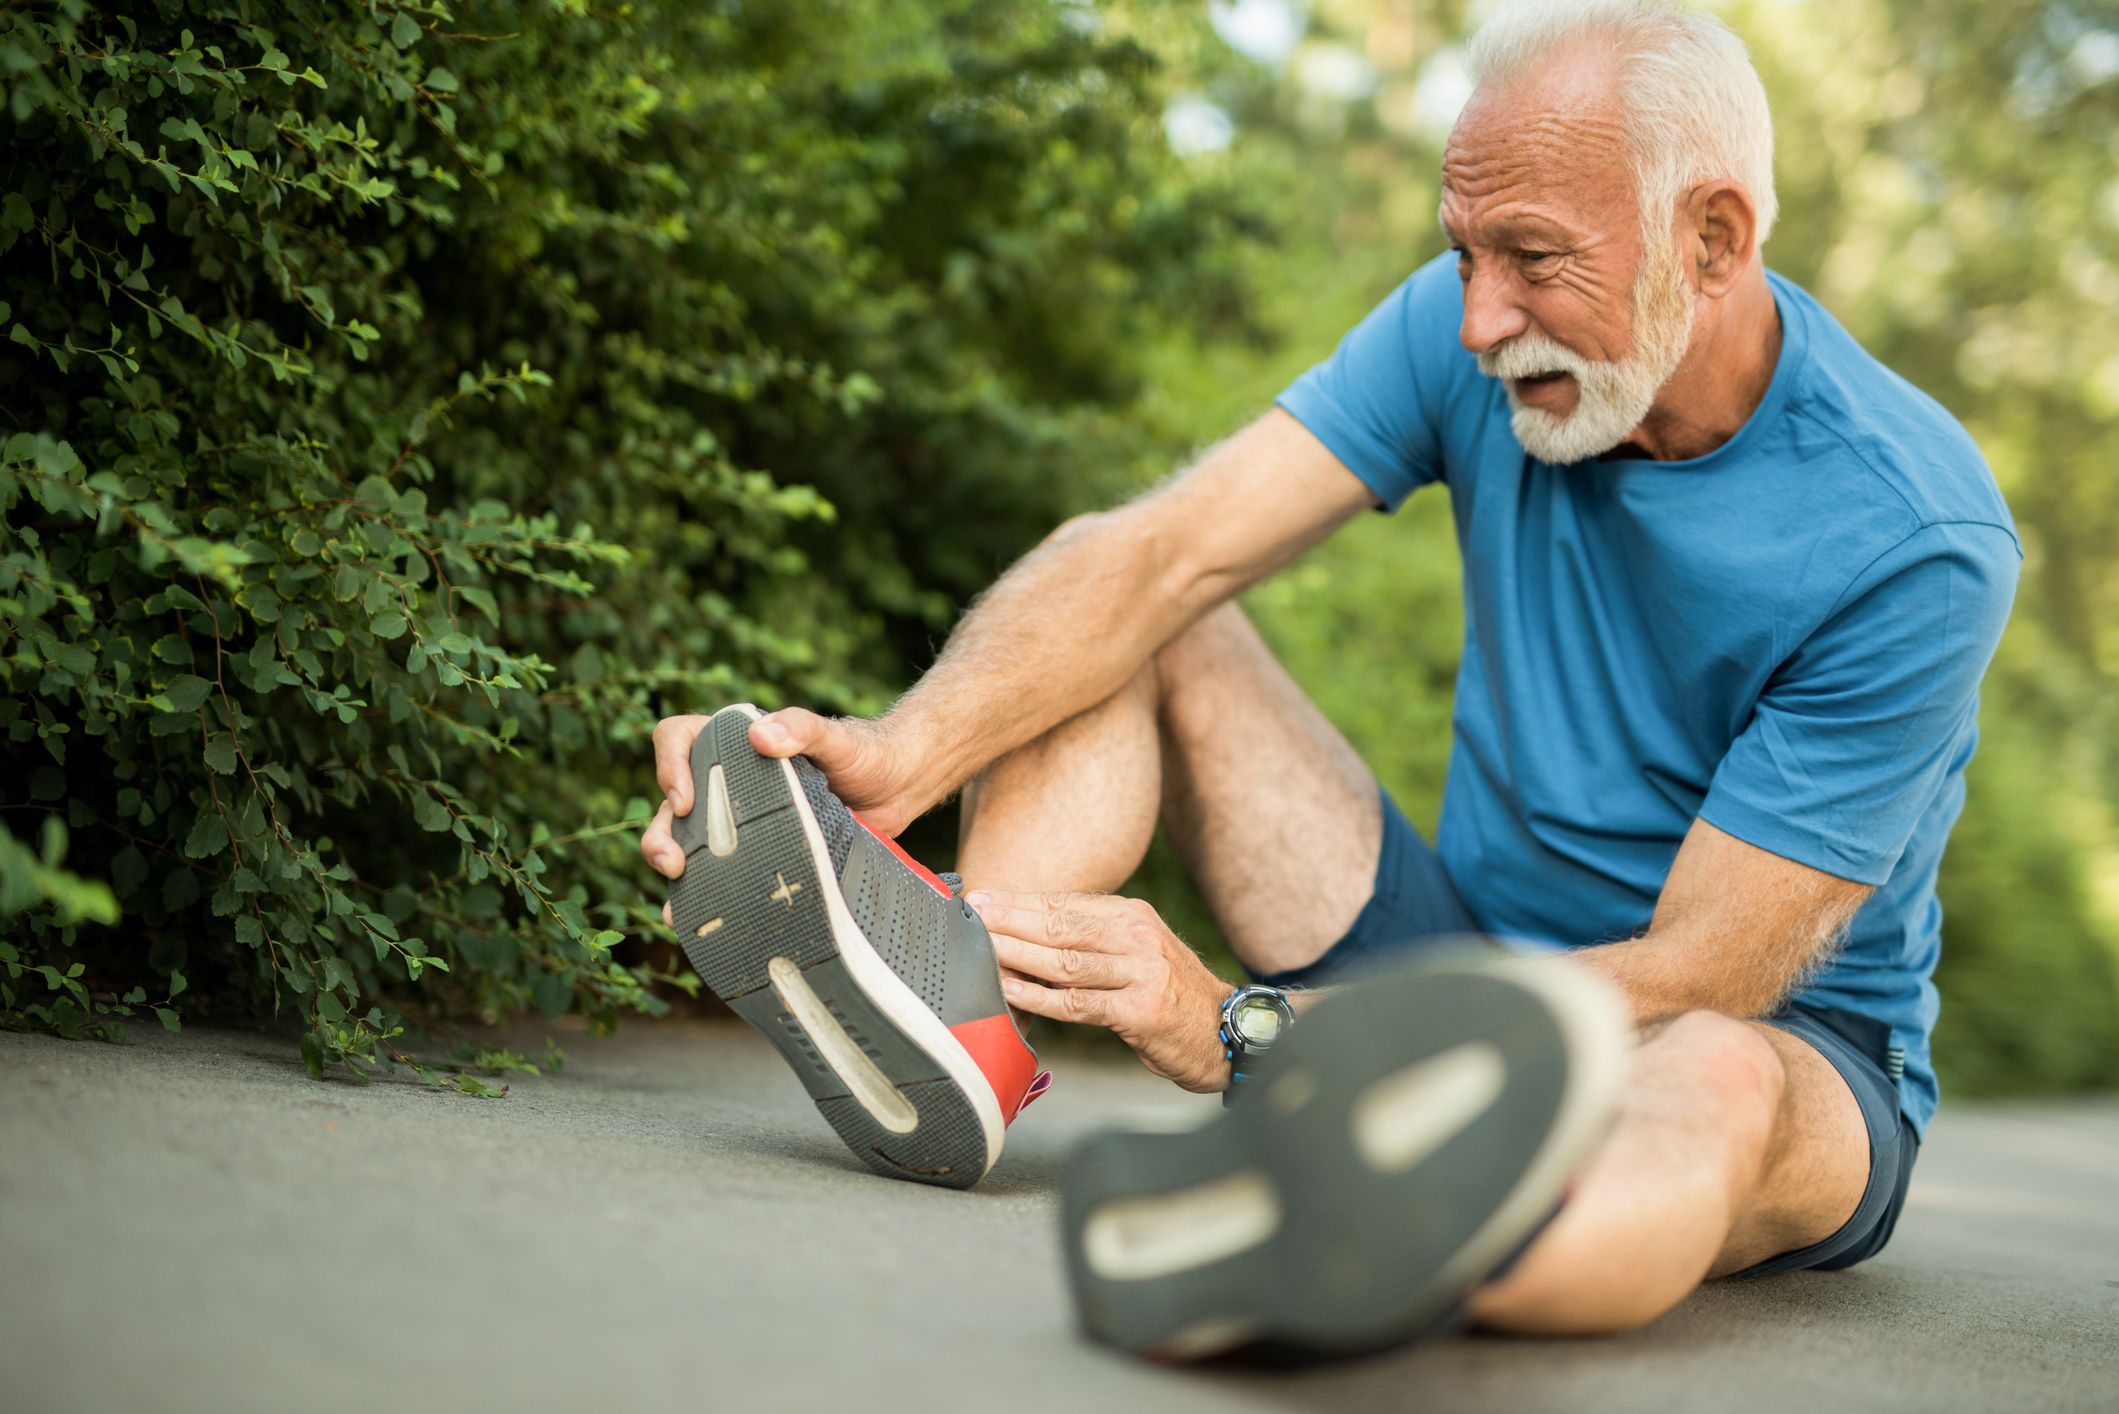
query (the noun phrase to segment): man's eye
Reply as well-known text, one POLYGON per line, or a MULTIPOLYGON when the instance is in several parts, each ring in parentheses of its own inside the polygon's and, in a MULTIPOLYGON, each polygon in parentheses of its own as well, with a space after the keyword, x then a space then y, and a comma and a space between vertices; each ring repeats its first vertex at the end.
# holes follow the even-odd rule
POLYGON ((1457 271, 1461 279, 1468 279, 1472 268, 1471 256, 1462 248, 1452 247, 1456 257, 1457 271))
POLYGON ((1526 251, 1519 252, 1519 257, 1524 263, 1533 265, 1558 259, 1558 253, 1550 251, 1526 251))

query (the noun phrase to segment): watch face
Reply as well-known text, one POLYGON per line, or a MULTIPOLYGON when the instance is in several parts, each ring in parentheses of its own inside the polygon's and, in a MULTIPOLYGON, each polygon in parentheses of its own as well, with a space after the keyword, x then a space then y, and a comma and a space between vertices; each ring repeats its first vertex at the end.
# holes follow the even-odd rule
POLYGON ((1234 1008, 1231 1014, 1231 1023, 1246 1045, 1262 1049, 1271 1046, 1283 1029, 1283 1014, 1273 998, 1255 995, 1243 998, 1234 1008))

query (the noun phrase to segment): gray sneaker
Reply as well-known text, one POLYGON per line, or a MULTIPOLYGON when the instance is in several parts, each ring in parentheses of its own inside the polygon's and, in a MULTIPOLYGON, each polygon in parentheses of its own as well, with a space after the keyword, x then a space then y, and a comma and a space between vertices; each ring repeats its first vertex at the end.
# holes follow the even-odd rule
POLYGON ((668 893, 677 938, 706 985, 778 1047, 839 1135, 863 1162, 880 1174, 958 1188, 975 1184, 999 1157, 1006 1125, 1050 1083, 1014 1024, 1001 991, 998 963, 985 928, 954 885, 928 871, 849 810, 805 757, 781 761, 759 755, 746 738, 759 709, 741 703, 716 712, 692 747, 693 810, 672 823, 687 863, 668 893))
POLYGON ((1566 1181, 1606 1128, 1626 1073, 1631 1021, 1615 988, 1587 971, 1548 961, 1450 962, 1372 973, 1347 983, 1298 1021, 1222 1114, 1192 1132, 1103 1132, 1073 1153, 1063 1176, 1064 1251, 1080 1317, 1091 1336, 1137 1353, 1188 1360, 1258 1343, 1282 1353, 1347 1354, 1386 1346, 1444 1324, 1473 1287, 1507 1263, 1554 1211, 1566 1181))

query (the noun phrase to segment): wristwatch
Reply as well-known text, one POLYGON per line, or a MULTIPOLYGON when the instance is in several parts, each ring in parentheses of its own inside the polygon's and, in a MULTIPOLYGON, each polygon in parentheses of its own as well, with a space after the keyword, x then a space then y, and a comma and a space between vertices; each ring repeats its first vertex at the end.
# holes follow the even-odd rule
POLYGON ((1231 1066, 1231 1083, 1223 1098, 1225 1104, 1255 1067, 1259 1058, 1284 1035, 1294 1021, 1294 1012, 1284 992, 1271 986, 1252 984, 1236 988, 1220 1007, 1219 1037, 1231 1066))

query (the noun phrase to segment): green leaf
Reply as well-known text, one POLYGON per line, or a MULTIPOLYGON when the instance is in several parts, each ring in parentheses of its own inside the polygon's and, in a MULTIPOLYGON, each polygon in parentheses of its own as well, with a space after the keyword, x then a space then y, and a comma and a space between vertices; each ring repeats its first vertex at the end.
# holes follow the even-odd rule
POLYGON ((422 36, 422 30, 418 23, 408 14, 400 10, 391 24, 391 41, 400 51, 412 48, 422 36))
POLYGON ((305 1031, 300 1039, 299 1047, 305 1069, 313 1079, 322 1080, 324 1075, 323 1045, 319 1037, 312 1031, 305 1031))
POLYGON ((455 75, 445 67, 436 66, 428 70, 423 80, 423 86, 440 93, 452 93, 458 90, 459 84, 455 75))
POLYGON ((148 865, 144 855, 136 845, 128 844, 111 859, 111 881, 114 893, 121 899, 131 897, 144 882, 148 873, 148 865))
POLYGON ((181 1032, 181 1021, 178 1014, 174 1009, 163 1006, 157 1006, 152 1009, 165 1028, 172 1033, 181 1032))
POLYGON ((207 858, 227 848, 229 841, 226 825, 218 813, 209 809, 199 815, 184 844, 184 853, 190 858, 207 858))
POLYGON ((199 875, 191 869, 179 867, 172 870, 165 878, 162 893, 163 908, 174 912, 190 907, 200 896, 199 875))
POLYGON ((403 635, 407 628, 407 620, 404 614, 396 610, 391 610, 374 616, 370 621, 370 630, 376 637, 388 640, 397 638, 403 635))
POLYGON ((422 791, 411 796, 411 807, 415 822, 425 831, 438 833, 449 831, 453 818, 445 806, 432 795, 422 791))
POLYGON ((324 986, 329 989, 352 991, 354 986, 354 975, 350 966, 341 958, 334 956, 323 958, 324 978, 324 986))
POLYGON ((187 713, 196 711, 212 690, 212 683, 202 677, 186 674, 174 678, 162 691, 174 712, 187 713))
POLYGON ((219 774, 228 775, 235 773, 238 762, 233 739, 226 734, 216 733, 209 737, 204 749, 204 758, 210 768, 219 774))

